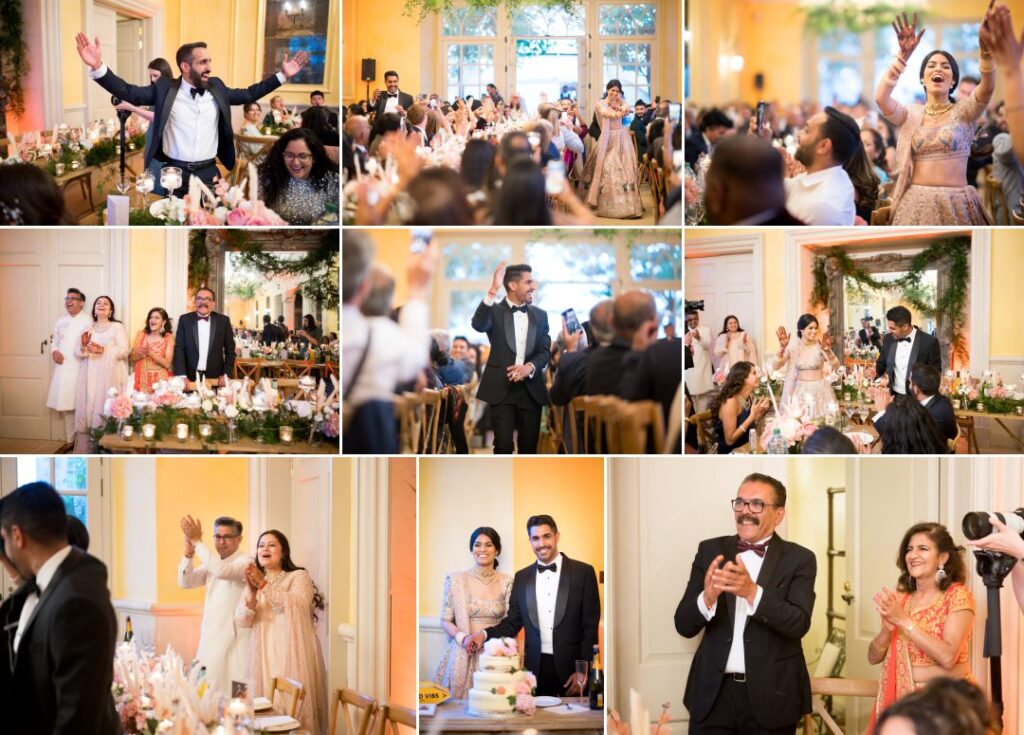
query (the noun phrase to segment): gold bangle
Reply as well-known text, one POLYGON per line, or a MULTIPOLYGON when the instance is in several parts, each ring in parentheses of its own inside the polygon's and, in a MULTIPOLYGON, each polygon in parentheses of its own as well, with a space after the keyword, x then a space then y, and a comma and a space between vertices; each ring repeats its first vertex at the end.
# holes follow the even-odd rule
POLYGON ((995 66, 991 59, 985 59, 983 58, 979 65, 979 70, 981 74, 990 73, 995 70, 995 66))

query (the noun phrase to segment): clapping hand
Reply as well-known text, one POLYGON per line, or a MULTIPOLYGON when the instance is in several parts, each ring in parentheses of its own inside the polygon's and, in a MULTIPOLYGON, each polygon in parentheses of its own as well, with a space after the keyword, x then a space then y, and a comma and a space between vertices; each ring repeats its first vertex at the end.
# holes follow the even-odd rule
POLYGON ((80 344, 83 349, 87 347, 91 340, 92 335, 90 331, 86 331, 81 334, 80 340, 80 344))
POLYGON ((754 404, 751 409, 751 415, 754 417, 755 421, 761 418, 767 411, 770 406, 770 400, 766 397, 762 397, 756 402, 754 404))
POLYGON ((751 603, 757 591, 756 585, 751 578, 747 569, 741 559, 738 556, 735 562, 727 561, 723 567, 715 571, 712 576, 712 583, 721 592, 728 592, 751 603))
POLYGON ((265 576, 259 570, 254 562, 250 562, 245 571, 245 576, 247 585, 253 592, 257 592, 264 587, 267 583, 265 576))
POLYGON ((894 591, 884 588, 872 598, 876 605, 877 610, 881 617, 883 622, 895 627, 901 627, 902 621, 907 618, 894 591))
POLYGON ((290 79, 298 74, 302 67, 308 63, 309 55, 306 51, 300 51, 294 55, 290 60, 286 54, 281 66, 281 71, 287 79, 290 79))
POLYGON ((918 33, 917 28, 918 18, 915 12, 913 16, 913 24, 909 23, 906 13, 902 13, 902 16, 897 16, 896 20, 891 24, 896 33, 900 49, 899 55, 905 63, 908 60, 920 42, 925 30, 923 26, 918 33))
POLYGON ((186 514, 180 521, 180 525, 186 539, 194 544, 202 541, 202 529, 200 521, 186 514))
POLYGON ((717 555, 709 566, 705 574, 704 583, 704 591, 703 591, 705 606, 709 609, 716 604, 720 591, 714 584, 714 577, 724 560, 724 555, 717 555))
POLYGON ((90 44, 88 39, 84 33, 80 32, 75 37, 77 50, 83 62, 95 71, 102 65, 101 51, 100 46, 100 40, 98 36, 95 39, 95 44, 90 44))

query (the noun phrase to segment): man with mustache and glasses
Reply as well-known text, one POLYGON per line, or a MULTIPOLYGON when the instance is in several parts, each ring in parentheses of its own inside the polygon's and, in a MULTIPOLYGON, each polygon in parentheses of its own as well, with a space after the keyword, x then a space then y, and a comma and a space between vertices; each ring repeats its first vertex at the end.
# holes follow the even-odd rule
POLYGON ((210 187, 219 173, 216 164, 217 158, 229 172, 236 165, 230 106, 254 103, 297 75, 308 61, 308 53, 300 51, 291 58, 284 55, 280 71, 244 89, 229 88, 220 78, 212 76, 212 61, 205 42, 188 43, 178 49, 175 60, 182 75, 176 79, 161 77, 155 82, 145 86, 132 85, 114 74, 103 61, 98 36, 93 45, 81 31, 76 36, 76 46, 81 59, 90 69, 88 75, 113 96, 134 105, 152 107, 154 114, 154 145, 147 150, 145 162, 147 168, 153 158, 182 170, 182 183, 177 191, 179 195, 188 191, 190 176, 197 176, 210 187))
POLYGON ((774 530, 785 518, 786 488, 776 478, 756 472, 745 477, 732 504, 737 534, 700 542, 687 587, 674 615, 677 633, 688 639, 705 632, 693 661, 683 700, 690 714, 690 735, 732 733, 756 735, 793 733, 804 714, 811 712, 810 683, 800 641, 809 630, 815 594, 816 559, 812 551, 781 538, 774 530))
POLYGON ((598 642, 598 630, 601 614, 596 572, 591 565, 569 558, 557 550, 560 537, 555 520, 546 514, 529 517, 527 524, 530 542, 538 562, 518 571, 514 578, 506 617, 498 624, 463 639, 463 646, 472 653, 480 648, 488 638, 517 637, 520 629, 525 629, 525 668, 535 673, 537 680, 536 694, 544 696, 582 696, 574 679, 576 660, 590 660, 593 656, 593 648, 598 642))

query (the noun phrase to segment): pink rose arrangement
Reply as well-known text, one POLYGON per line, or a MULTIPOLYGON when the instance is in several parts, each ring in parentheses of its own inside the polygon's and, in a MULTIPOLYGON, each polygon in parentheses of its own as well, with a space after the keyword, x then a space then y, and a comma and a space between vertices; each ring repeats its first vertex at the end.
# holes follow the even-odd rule
POLYGON ((120 420, 124 420, 130 417, 133 411, 133 402, 129 395, 122 394, 116 397, 112 403, 111 412, 112 416, 120 420))
POLYGON ((518 644, 514 638, 497 638, 489 640, 484 643, 484 653, 490 656, 498 656, 513 657, 518 656, 518 644))
POLYGON ((331 413, 322 424, 322 431, 324 435, 329 438, 334 438, 338 436, 340 431, 339 416, 337 413, 331 413))
POLYGON ((515 709, 520 712, 527 715, 533 715, 536 710, 535 698, 530 694, 517 694, 515 704, 515 709))

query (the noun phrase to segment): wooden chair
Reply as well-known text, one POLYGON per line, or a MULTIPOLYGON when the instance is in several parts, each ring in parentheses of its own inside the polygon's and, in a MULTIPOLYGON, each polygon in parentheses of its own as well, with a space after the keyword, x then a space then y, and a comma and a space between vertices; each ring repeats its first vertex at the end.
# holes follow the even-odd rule
POLYGON ((891 205, 878 207, 878 208, 871 212, 871 220, 870 224, 873 226, 885 226, 891 224, 892 215, 891 210, 891 205))
POLYGON ((570 451, 565 442, 564 423, 567 410, 567 406, 557 406, 552 403, 547 406, 552 440, 552 453, 557 454, 562 453, 569 454, 570 451))
POLYGON ((310 375, 314 364, 311 360, 302 361, 300 360, 286 360, 283 363, 279 373, 279 377, 296 379, 310 375))
POLYGON ((402 735, 399 726, 405 726, 415 732, 417 727, 416 714, 412 709, 398 705, 389 704, 380 706, 375 717, 371 735, 402 735))
POLYGON ((619 424, 619 454, 644 454, 648 452, 648 447, 653 447, 656 452, 664 451, 665 441, 664 417, 659 402, 649 401, 624 402, 618 407, 622 414, 619 424))
POLYGON ((1012 220, 1013 220, 1012 224, 1016 226, 1024 225, 1024 211, 1018 208, 1011 211, 1012 220))
POLYGON ((329 730, 329 735, 337 735, 338 711, 340 707, 344 723, 344 732, 348 735, 369 735, 373 719, 379 708, 378 700, 349 688, 334 689, 331 696, 329 730))
POLYGON ((979 454, 980 451, 975 431, 975 422, 973 416, 961 416, 957 415, 956 417, 958 428, 958 438, 962 436, 966 437, 967 447, 969 454, 979 454))
POLYGON ((812 678, 811 682, 812 704, 812 714, 804 715, 804 735, 811 735, 816 732, 814 721, 815 716, 821 719, 822 727, 817 732, 828 733, 832 735, 843 735, 843 731, 834 721, 826 709, 822 701, 822 696, 857 697, 874 699, 877 695, 879 683, 875 680, 834 678, 812 678))
POLYGON ((714 453, 717 449, 717 437, 710 425, 712 420, 712 415, 711 410, 693 414, 687 419, 688 423, 695 426, 697 433, 698 447, 702 453, 714 453))
POLYGON ((236 164, 230 175, 230 181, 232 185, 237 185, 248 176, 248 163, 258 167, 265 159, 273 145, 277 140, 277 136, 247 136, 235 132, 234 139, 236 154, 236 164), (248 146, 260 146, 259 150, 250 150, 248 146))
POLYGON ((632 141, 637 162, 637 177, 638 185, 645 179, 649 178, 648 175, 648 169, 643 159, 640 154, 638 142, 635 131, 630 130, 631 141, 632 141))
POLYGON ((280 692, 288 702, 283 709, 284 714, 297 719, 301 704, 306 694, 306 689, 301 683, 295 680, 281 677, 274 677, 272 680, 269 698, 273 704, 275 697, 275 693, 280 692))
POLYGON ((993 224, 1000 224, 997 215, 1002 212, 1007 221, 1002 224, 1009 224, 1009 218, 1006 214, 1009 210, 1006 197, 1005 192, 1000 181, 990 174, 985 179, 985 193, 983 204, 988 211, 993 224))
POLYGON ((60 188, 67 203, 69 192, 74 188, 78 187, 83 205, 81 211, 72 211, 69 206, 69 213, 80 225, 84 219, 96 214, 96 207, 94 202, 92 180, 92 169, 86 168, 78 171, 69 172, 60 179, 60 188))
POLYGON ((236 379, 242 379, 247 377, 255 381, 260 379, 262 372, 262 360, 257 358, 240 358, 235 360, 233 377, 236 379))
POLYGON ((656 218, 660 216, 665 197, 665 181, 664 176, 657 162, 652 159, 648 164, 649 172, 649 176, 656 218))
POLYGON ((955 437, 947 440, 948 450, 949 448, 949 453, 954 454, 958 453, 958 447, 959 441, 962 435, 962 431, 958 421, 957 428, 957 433, 955 437))

